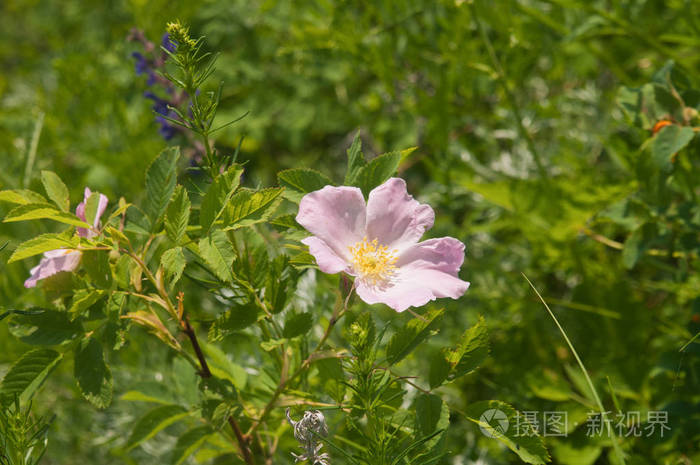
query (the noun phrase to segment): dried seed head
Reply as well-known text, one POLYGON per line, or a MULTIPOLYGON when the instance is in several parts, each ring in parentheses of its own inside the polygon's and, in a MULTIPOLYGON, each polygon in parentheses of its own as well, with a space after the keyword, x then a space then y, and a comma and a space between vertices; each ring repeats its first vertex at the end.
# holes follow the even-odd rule
POLYGON ((305 411, 301 420, 297 421, 292 420, 289 407, 286 411, 287 420, 294 429, 294 436, 304 450, 303 454, 299 455, 292 453, 296 463, 297 462, 307 461, 313 465, 330 465, 330 458, 328 454, 324 453, 320 453, 323 444, 318 441, 319 436, 328 436, 328 430, 324 415, 318 410, 305 411))

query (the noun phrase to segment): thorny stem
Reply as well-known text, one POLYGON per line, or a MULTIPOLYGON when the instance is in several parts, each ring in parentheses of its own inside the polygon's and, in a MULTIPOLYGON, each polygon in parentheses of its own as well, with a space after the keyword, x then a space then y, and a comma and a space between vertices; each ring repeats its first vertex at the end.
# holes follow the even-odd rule
MULTIPOLYGON (((188 337, 192 345, 200 365, 200 370, 197 374, 204 379, 211 378, 212 374, 197 338, 196 332, 189 322, 184 312, 182 301, 182 294, 178 297, 179 303, 177 311, 163 285, 162 280, 158 280, 148 268, 141 258, 135 253, 128 251, 128 255, 138 263, 149 281, 153 284, 166 305, 168 310, 179 322, 181 329, 188 337)), ((236 437, 241 454, 245 462, 249 465, 255 465, 255 460, 249 447, 247 437, 243 435, 240 427, 233 416, 229 416, 228 421, 236 437)))

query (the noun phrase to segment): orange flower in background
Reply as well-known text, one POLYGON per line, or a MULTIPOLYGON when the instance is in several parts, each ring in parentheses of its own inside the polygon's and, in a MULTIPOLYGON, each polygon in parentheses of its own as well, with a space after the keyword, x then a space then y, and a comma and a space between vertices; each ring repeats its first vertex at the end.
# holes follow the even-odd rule
POLYGON ((674 124, 669 120, 660 120, 653 126, 652 131, 654 135, 658 133, 663 127, 674 124))

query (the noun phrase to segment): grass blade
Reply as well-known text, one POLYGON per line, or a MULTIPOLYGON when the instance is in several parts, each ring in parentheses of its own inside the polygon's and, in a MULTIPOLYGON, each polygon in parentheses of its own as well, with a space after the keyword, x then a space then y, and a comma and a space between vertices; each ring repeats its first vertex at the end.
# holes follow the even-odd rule
POLYGON ((554 314, 533 284, 525 274, 521 273, 551 316, 573 354, 578 364, 593 395, 601 414, 602 420, 607 426, 608 433, 612 441, 613 447, 618 458, 620 464, 625 465, 624 455, 617 440, 613 433, 610 421, 608 421, 607 414, 595 387, 583 363, 565 331, 554 314))

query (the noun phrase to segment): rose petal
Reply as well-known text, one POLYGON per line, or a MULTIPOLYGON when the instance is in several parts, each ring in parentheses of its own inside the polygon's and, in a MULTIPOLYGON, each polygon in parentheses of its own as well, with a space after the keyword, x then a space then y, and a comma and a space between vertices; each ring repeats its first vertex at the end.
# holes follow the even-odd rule
MULTIPOLYGON (((91 238, 96 236, 99 225, 100 219, 106 209, 108 203, 108 199, 104 194, 99 194, 97 211, 95 216, 92 220, 92 228, 89 230, 85 228, 77 228, 77 232, 80 237, 91 238)), ((86 205, 92 193, 88 186, 84 191, 84 199, 76 208, 76 215, 82 220, 86 222, 91 221, 86 218, 86 210, 85 212, 86 205)))
POLYGON ((320 270, 324 272, 324 273, 333 274, 346 270, 349 265, 341 258, 322 240, 316 237, 311 236, 302 240, 301 242, 309 246, 309 252, 315 258, 320 270))
POLYGON ((79 264, 82 253, 78 250, 66 249, 59 249, 46 252, 38 265, 30 270, 30 277, 23 283, 26 288, 35 287, 38 281, 63 271, 74 271, 79 264))
POLYGON ((427 229, 431 228, 434 222, 434 212, 429 205, 420 203, 407 193, 405 180, 398 178, 392 178, 370 192, 367 207, 367 235, 370 240, 377 239, 379 243, 390 249, 401 251, 419 240, 427 229))
POLYGON ((327 186, 321 189, 305 195, 301 200, 296 221, 314 235, 323 241, 339 257, 345 261, 349 262, 349 248, 361 240, 365 234, 365 201, 359 188, 343 186, 339 187, 327 186))
POLYGON ((360 279, 356 280, 356 291, 358 296, 368 304, 383 303, 387 305, 398 312, 402 312, 411 307, 420 307, 437 298, 448 297, 456 299, 462 296, 469 287, 469 283, 461 280, 453 275, 432 269, 417 268, 413 270, 398 270, 391 285, 384 287, 370 287, 360 279))
POLYGON ((460 241, 451 237, 444 237, 442 238, 430 239, 411 246, 401 253, 395 265, 401 269, 427 268, 453 274, 456 276, 464 261, 464 255, 465 245, 460 241))
POLYGON ((98 206, 95 218, 93 222, 93 228, 97 229, 99 226, 101 216, 103 215, 107 207, 108 203, 108 198, 104 194, 100 194, 98 204, 98 206))
POLYGON ((397 268, 391 284, 379 288, 366 285, 360 278, 356 282, 357 295, 369 304, 384 303, 400 313, 411 306, 418 307, 438 298, 449 297, 456 299, 462 296, 469 287, 469 283, 461 280, 457 275, 464 260, 464 244, 455 238, 449 237, 425 240, 409 247, 400 255, 396 263, 397 268))

